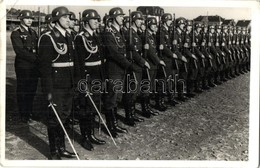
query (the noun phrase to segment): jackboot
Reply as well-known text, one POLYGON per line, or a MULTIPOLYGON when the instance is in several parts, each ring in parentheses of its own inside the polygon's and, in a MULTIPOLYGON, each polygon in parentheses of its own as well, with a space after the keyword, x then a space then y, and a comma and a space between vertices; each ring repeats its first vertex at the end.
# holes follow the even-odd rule
POLYGON ((112 137, 117 138, 118 136, 118 135, 113 126, 112 113, 113 110, 107 110, 105 114, 106 122, 108 129, 110 132, 112 136, 112 137))
POLYGON ((56 127, 48 127, 47 131, 48 131, 49 146, 50 150, 50 158, 48 159, 53 160, 61 160, 61 157, 58 150, 58 147, 57 142, 58 144, 57 137, 58 139, 57 135, 58 136, 56 131, 56 127))
POLYGON ((76 156, 77 155, 73 152, 68 152, 70 151, 66 150, 65 143, 65 136, 63 131, 60 127, 59 132, 59 146, 58 150, 61 157, 71 158, 75 158, 76 156))
POLYGON ((166 111, 167 108, 164 103, 164 99, 162 94, 158 94, 155 100, 156 100, 156 102, 155 109, 156 109, 162 112, 165 111, 166 111))
POLYGON ((168 93, 168 99, 167 104, 171 105, 172 106, 176 106, 177 104, 181 104, 175 100, 174 94, 170 93, 168 93))
POLYGON ((125 106, 125 123, 130 126, 136 126, 133 116, 133 111, 136 109, 133 107, 134 105, 132 101, 128 101, 125 106))
POLYGON ((149 118, 151 117, 151 114, 148 108, 147 104, 146 99, 149 99, 146 97, 142 99, 141 100, 142 114, 144 117, 149 118))
POLYGON ((118 124, 117 113, 117 108, 116 106, 112 112, 113 126, 116 132, 121 133, 128 133, 127 129, 119 126, 118 124))
POLYGON ((91 151, 95 149, 94 148, 89 139, 87 135, 87 128, 88 130, 87 126, 88 128, 87 123, 88 121, 85 117, 84 119, 80 119, 79 122, 80 129, 82 138, 81 142, 81 146, 87 150, 91 151))
POLYGON ((89 123, 86 131, 87 132, 87 136, 90 142, 98 145, 102 145, 106 143, 104 140, 99 139, 96 137, 95 136, 94 125, 95 117, 93 113, 91 113, 89 117, 90 119, 89 118, 88 123, 89 123))

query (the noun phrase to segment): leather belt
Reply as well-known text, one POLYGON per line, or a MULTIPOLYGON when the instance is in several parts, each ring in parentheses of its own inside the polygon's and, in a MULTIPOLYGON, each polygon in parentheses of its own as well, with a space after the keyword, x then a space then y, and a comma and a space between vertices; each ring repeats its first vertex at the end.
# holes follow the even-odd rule
POLYGON ((74 63, 72 62, 66 62, 58 63, 54 62, 56 63, 52 63, 52 67, 70 67, 74 66, 74 63))
POLYGON ((101 65, 102 61, 101 63, 101 59, 100 61, 90 62, 85 62, 85 66, 94 66, 101 65))

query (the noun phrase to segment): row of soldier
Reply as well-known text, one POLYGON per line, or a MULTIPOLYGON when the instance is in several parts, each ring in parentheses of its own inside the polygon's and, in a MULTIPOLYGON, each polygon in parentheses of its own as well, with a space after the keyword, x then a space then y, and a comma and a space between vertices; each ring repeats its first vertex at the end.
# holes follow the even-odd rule
MULTIPOLYGON (((74 14, 65 7, 58 7, 52 10, 52 14, 46 16, 46 20, 49 24, 38 39, 36 32, 31 29, 31 25, 33 17, 31 11, 25 10, 20 12, 21 25, 11 33, 11 38, 16 55, 15 68, 17 79, 17 98, 18 108, 23 122, 28 122, 32 113, 32 107, 39 76, 41 80, 41 87, 46 99, 56 110, 59 119, 65 124, 70 120, 73 105, 78 111, 79 126, 82 138, 81 145, 88 150, 94 150, 93 144, 105 144, 105 141, 97 138, 94 133, 95 115, 101 111, 105 115, 108 132, 114 139, 121 133, 127 133, 127 129, 118 125, 118 102, 123 102, 125 113, 125 124, 135 126, 137 122, 144 122, 143 118, 137 115, 135 108, 138 96, 142 108, 141 112, 142 116, 148 118, 156 116, 167 108, 186 101, 190 98, 194 97, 196 93, 200 93, 250 70, 250 36, 246 29, 239 27, 196 24, 183 18, 176 18, 167 12, 158 19, 152 16, 144 18, 140 11, 129 12, 129 16, 126 16, 120 7, 112 8, 103 20, 105 27, 101 29, 100 24, 101 18, 97 11, 93 9, 84 10, 79 23, 74 14), (94 91, 98 80, 101 85, 101 91, 94 91), (126 86, 132 88, 133 92, 123 92, 126 86), (171 90, 169 80, 173 81, 175 90, 171 90), (155 104, 152 108, 150 100, 153 96, 155 104), (144 80, 150 85, 142 85, 144 80), (128 79, 135 81, 130 84, 128 79), (118 80, 123 85, 117 85, 118 80), (99 110, 95 108, 103 106, 99 110), (159 80, 163 82, 155 82, 159 80), (106 92, 102 92, 105 88, 106 92)), ((75 153, 66 150, 64 132, 52 108, 49 108, 47 116, 48 122, 47 126, 50 151, 50 159, 61 159, 61 157, 76 157, 75 153)))

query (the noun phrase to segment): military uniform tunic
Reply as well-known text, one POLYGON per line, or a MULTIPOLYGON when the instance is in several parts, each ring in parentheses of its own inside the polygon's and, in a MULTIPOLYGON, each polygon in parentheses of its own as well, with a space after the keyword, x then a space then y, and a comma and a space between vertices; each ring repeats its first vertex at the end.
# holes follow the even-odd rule
POLYGON ((11 35, 11 39, 14 50, 16 54, 15 61, 14 66, 15 64, 15 69, 17 81, 17 88, 16 88, 18 108, 22 118, 27 120, 32 112, 33 100, 37 89, 38 79, 39 74, 37 68, 37 42, 38 38, 36 32, 32 29, 28 27, 28 31, 24 26, 21 25, 13 31, 11 35))

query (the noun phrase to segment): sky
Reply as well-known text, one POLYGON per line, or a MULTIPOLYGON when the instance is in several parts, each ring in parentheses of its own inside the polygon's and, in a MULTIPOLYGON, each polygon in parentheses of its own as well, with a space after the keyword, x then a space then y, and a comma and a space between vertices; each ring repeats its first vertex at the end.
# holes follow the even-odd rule
MULTIPOLYGON (((251 8, 235 7, 186 7, 166 6, 159 6, 163 8, 165 13, 171 13, 171 14, 175 13, 176 18, 180 17, 184 17, 188 19, 193 19, 197 17, 198 16, 202 15, 206 16, 208 13, 209 17, 211 15, 218 15, 226 19, 234 19, 235 21, 244 19, 247 20, 251 20, 251 8)), ((100 14, 101 18, 106 14, 104 13, 108 13, 111 8, 117 6, 76 6, 66 5, 67 8, 71 11, 75 13, 77 18, 79 17, 79 12, 82 12, 81 13, 86 9, 95 9, 100 14)), ((47 5, 41 6, 19 5, 18 5, 11 6, 17 9, 27 9, 37 11, 39 6, 41 11, 42 12, 47 13, 51 13, 52 9, 53 9, 58 6, 57 5, 45 6, 47 5)), ((122 8, 124 12, 128 15, 128 10, 134 11, 136 10, 138 6, 118 6, 122 8)), ((7 6, 7 9, 10 9, 10 6, 7 6)))

